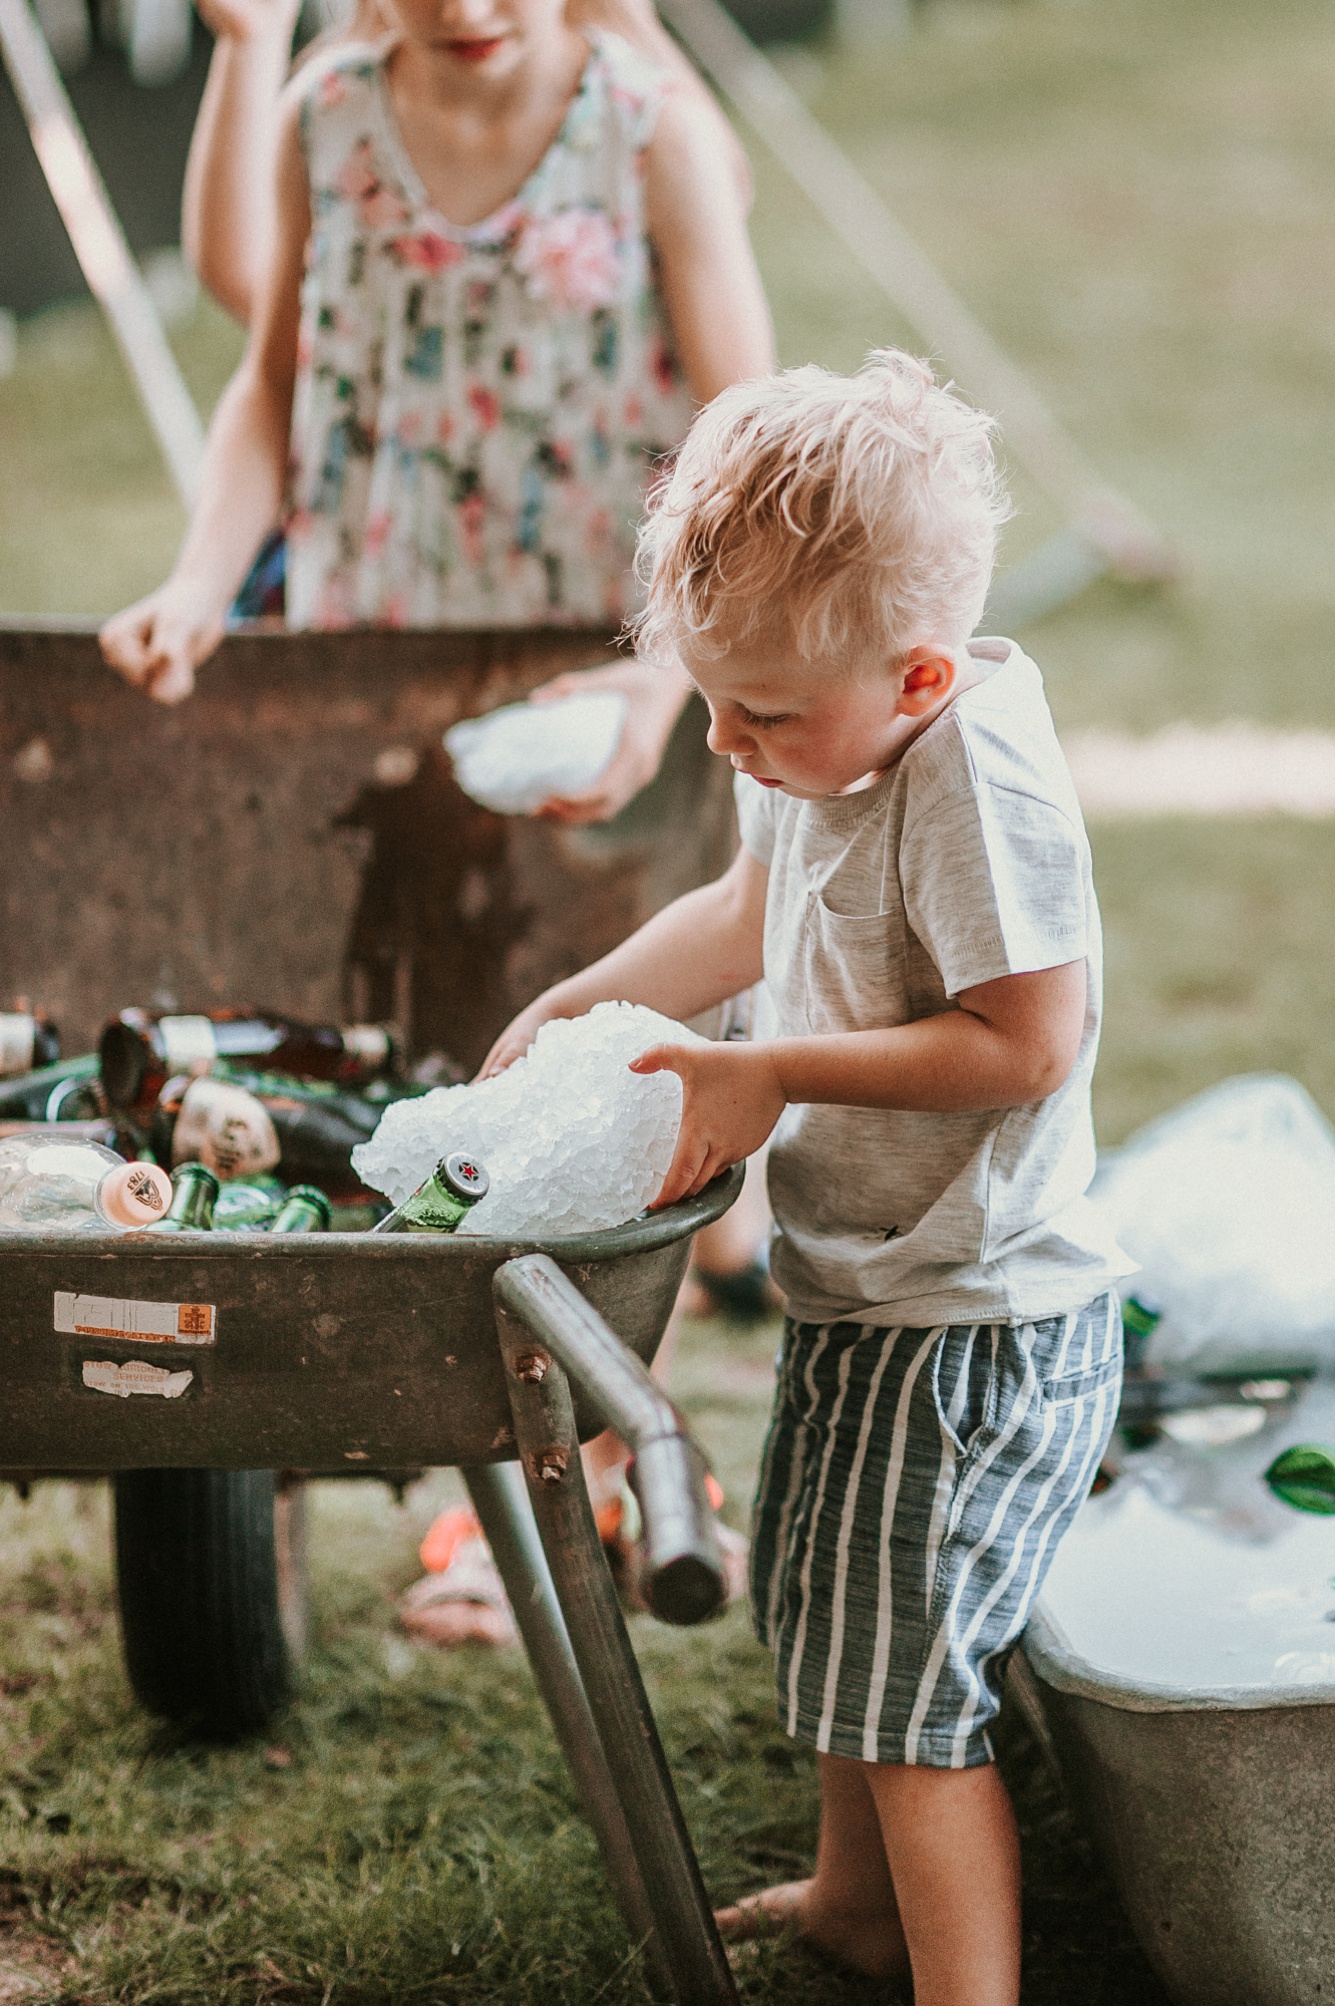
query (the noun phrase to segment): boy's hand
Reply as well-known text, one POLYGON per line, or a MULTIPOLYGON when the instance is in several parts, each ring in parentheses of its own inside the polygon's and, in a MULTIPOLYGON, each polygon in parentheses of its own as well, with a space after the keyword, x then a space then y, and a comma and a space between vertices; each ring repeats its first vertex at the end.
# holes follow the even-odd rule
POLYGON ((539 997, 523 1011, 517 1015, 500 1035, 487 1055, 476 1076, 477 1080, 484 1080, 499 1074, 526 1054, 543 1024, 568 1013, 548 1005, 544 997, 539 997))
POLYGON ((106 621, 98 636, 106 663, 161 704, 177 704, 194 691, 194 669, 214 651, 223 636, 223 623, 195 588, 170 580, 156 592, 106 621))
POLYGON ((663 1045, 651 1048, 630 1064, 630 1071, 643 1075, 671 1069, 682 1079, 684 1092, 682 1116, 674 1157, 662 1186, 650 1209, 659 1209, 699 1192, 726 1168, 752 1155, 767 1140, 786 1104, 786 1096, 766 1044, 712 1043, 697 1047, 663 1045))

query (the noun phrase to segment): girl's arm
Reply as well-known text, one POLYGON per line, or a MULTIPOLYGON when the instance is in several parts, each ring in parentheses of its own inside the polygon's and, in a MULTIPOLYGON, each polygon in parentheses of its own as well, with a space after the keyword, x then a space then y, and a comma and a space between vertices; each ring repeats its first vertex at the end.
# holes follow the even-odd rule
POLYGON ((280 95, 287 73, 300 0, 198 0, 200 12, 217 38, 186 164, 182 201, 182 248, 205 287, 233 318, 249 327, 257 294, 272 257, 276 223, 273 196, 280 95))
POLYGON ((723 1169, 759 1149, 789 1103, 950 1112, 986 1111, 1026 1105, 1056 1092, 1069 1075, 1081 1047, 1087 1002, 1087 971, 1084 959, 1055 968, 1008 976, 962 991, 957 1009, 884 1030, 693 1047, 663 1045, 644 1054, 630 1069, 644 1074, 670 1069, 682 1077, 685 1093, 676 1154, 654 1206, 660 1207, 699 1190, 723 1169))
MULTIPOLYGON (((646 194, 649 235, 656 251, 674 339, 696 402, 705 404, 730 383, 770 371, 775 365, 772 325, 745 226, 750 184, 736 173, 737 141, 718 108, 691 71, 691 89, 674 92, 663 108, 647 153, 646 194)), ((592 788, 578 798, 549 800, 540 811, 551 819, 575 823, 608 819, 654 776, 692 685, 678 665, 628 662, 562 676, 535 694, 539 701, 597 687, 624 689, 632 707, 613 761, 592 788)), ((611 9, 599 0, 596 13, 603 19, 611 9)))
POLYGON ((107 663, 161 702, 178 703, 194 689, 194 670, 221 640, 226 611, 261 541, 278 518, 282 504, 295 373, 303 258, 310 227, 309 199, 296 99, 285 107, 277 157, 277 233, 246 354, 218 404, 210 429, 200 491, 173 574, 157 592, 106 622, 100 638, 107 663))
POLYGON ((742 848, 725 874, 711 884, 686 894, 659 912, 619 947, 575 976, 553 986, 511 1022, 483 1063, 481 1078, 502 1071, 527 1051, 539 1027, 548 1020, 582 1015, 600 1001, 615 1000, 646 1004, 680 1020, 695 1016, 752 986, 763 975, 763 924, 768 871, 742 848))
POLYGON ((768 373, 776 366, 771 318, 746 228, 745 206, 731 168, 728 146, 731 133, 714 106, 684 91, 672 94, 663 107, 646 155, 646 205, 648 232, 658 258, 665 301, 677 350, 695 400, 702 406, 731 384, 768 373))

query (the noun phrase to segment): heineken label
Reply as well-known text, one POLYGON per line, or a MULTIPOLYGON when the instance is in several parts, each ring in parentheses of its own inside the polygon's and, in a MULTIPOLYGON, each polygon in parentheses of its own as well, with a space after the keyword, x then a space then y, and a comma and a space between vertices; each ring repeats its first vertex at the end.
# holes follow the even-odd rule
POLYGON ((162 1039, 166 1061, 170 1071, 188 1073, 211 1064, 217 1056, 217 1042, 213 1025, 207 1017, 198 1015, 165 1016, 159 1020, 159 1029, 162 1039))
POLYGON ((266 1107, 251 1094, 234 1084, 205 1077, 194 1080, 184 1094, 174 1129, 172 1147, 173 1164, 199 1160, 223 1181, 257 1175, 275 1167, 281 1155, 279 1139, 266 1107))
POLYGON ((0 1013, 0 1076, 24 1073, 32 1069, 34 1042, 34 1020, 29 1013, 0 1013))

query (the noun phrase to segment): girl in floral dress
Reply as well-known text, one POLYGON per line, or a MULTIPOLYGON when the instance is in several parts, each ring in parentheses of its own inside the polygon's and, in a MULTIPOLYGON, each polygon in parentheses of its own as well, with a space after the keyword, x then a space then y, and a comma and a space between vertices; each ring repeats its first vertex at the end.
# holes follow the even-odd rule
POLYGON ((651 469, 680 439, 694 404, 772 364, 771 334, 730 151, 716 114, 616 35, 579 33, 558 0, 382 0, 394 30, 377 44, 337 49, 309 65, 290 86, 280 114, 277 235, 255 308, 247 354, 215 413, 199 500, 173 574, 157 592, 107 623, 102 642, 109 662, 160 701, 180 701, 220 637, 225 612, 264 535, 282 514, 288 537, 287 619, 292 626, 509 626, 616 623, 628 608, 634 533, 651 469))

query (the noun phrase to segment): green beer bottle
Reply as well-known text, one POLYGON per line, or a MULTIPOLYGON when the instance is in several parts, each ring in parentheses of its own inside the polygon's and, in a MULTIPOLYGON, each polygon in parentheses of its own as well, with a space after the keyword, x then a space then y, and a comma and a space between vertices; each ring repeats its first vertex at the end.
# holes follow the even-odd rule
POLYGON ((328 1231, 331 1218, 331 1205, 325 1193, 309 1183, 293 1186, 273 1218, 268 1230, 272 1233, 319 1232, 328 1231))
POLYGON ((164 1233, 191 1231, 212 1231, 214 1221, 214 1210, 220 1188, 219 1180, 212 1171, 199 1162, 187 1162, 178 1166, 172 1173, 173 1197, 166 1214, 147 1230, 164 1233))
POLYGON ((371 1229, 376 1232, 452 1233, 470 1208, 486 1195, 490 1183, 485 1168, 472 1157, 457 1153, 440 1160, 431 1176, 421 1187, 371 1229))
POLYGON ((214 1213, 214 1229, 249 1231, 268 1229, 288 1195, 287 1186, 278 1178, 262 1174, 249 1178, 231 1180, 223 1184, 214 1213))
POLYGON ((1143 1364, 1149 1341, 1163 1318, 1163 1310, 1152 1297, 1132 1294, 1125 1299, 1122 1310, 1126 1366, 1134 1372, 1143 1364))
POLYGON ((1265 1480, 1274 1495, 1295 1509, 1318 1515, 1335 1515, 1335 1453, 1321 1445, 1299 1444, 1282 1451, 1264 1472, 1265 1480))

